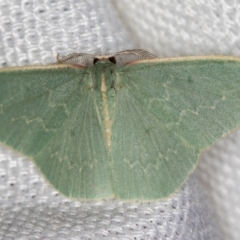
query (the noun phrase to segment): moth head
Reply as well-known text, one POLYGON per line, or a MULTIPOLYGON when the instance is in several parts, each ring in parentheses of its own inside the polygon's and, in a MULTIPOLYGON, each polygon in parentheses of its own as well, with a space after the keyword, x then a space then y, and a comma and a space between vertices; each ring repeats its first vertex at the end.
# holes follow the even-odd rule
POLYGON ((96 55, 81 53, 74 53, 63 57, 59 57, 59 53, 57 56, 57 64, 70 64, 74 66, 82 68, 89 67, 93 66, 100 62, 109 62, 115 65, 119 66, 123 66, 139 60, 155 58, 157 58, 157 56, 147 51, 139 49, 135 49, 133 50, 129 50, 118 52, 114 54, 104 55, 96 55))

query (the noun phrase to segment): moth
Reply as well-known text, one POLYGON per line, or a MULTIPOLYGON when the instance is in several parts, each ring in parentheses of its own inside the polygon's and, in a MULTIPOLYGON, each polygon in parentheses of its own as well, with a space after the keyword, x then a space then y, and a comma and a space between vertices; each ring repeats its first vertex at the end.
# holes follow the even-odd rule
POLYGON ((144 50, 135 49, 102 56, 75 53, 62 58, 58 56, 56 65, 7 68, 0 70, 0 142, 25 155, 32 159, 50 184, 66 196, 81 199, 107 199, 111 198, 129 200, 151 200, 164 198, 175 192, 186 180, 189 175, 195 168, 201 152, 237 127, 240 122, 240 65, 239 58, 229 57, 195 57, 162 59, 144 50))

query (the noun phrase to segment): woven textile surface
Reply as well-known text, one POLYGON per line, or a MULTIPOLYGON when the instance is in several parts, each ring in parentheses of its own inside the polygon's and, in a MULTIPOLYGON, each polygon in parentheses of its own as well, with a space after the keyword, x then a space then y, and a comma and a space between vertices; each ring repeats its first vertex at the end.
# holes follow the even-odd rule
MULTIPOLYGON (((0 239, 197 239, 239 239, 240 233, 238 225, 240 221, 240 193, 239 189, 240 175, 240 131, 236 130, 229 136, 220 140, 213 146, 202 154, 197 169, 182 187, 179 192, 169 199, 147 203, 135 202, 128 203, 116 200, 83 202, 69 199, 56 192, 44 179, 35 166, 32 161, 15 153, 4 146, 0 146, 0 239)), ((205 0, 178 1, 156 0, 151 1, 141 0, 123 1, 97 0, 31 0, 13 1, 1 0, 0 5, 0 67, 46 64, 54 62, 57 53, 63 55, 75 52, 81 52, 101 54, 109 53, 132 48, 142 48, 152 52, 162 57, 197 55, 231 55, 240 56, 240 1, 232 0, 209 1, 205 0)))

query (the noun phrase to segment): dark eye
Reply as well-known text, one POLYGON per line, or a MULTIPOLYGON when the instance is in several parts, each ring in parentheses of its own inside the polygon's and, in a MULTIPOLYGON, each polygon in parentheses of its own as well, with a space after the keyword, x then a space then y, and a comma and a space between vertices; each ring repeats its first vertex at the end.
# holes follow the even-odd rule
POLYGON ((116 60, 115 57, 109 57, 109 61, 113 63, 114 64, 116 64, 116 60))
POLYGON ((94 66, 99 60, 98 58, 94 58, 93 62, 94 66))

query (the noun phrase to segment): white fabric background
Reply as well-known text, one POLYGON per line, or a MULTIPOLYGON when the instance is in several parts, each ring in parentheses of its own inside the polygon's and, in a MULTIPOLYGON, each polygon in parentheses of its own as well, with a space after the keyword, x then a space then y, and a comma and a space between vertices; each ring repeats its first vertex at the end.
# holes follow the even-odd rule
MULTIPOLYGON (((0 147, 0 239, 235 239, 239 239, 240 231, 238 226, 240 221, 240 193, 239 189, 240 177, 240 131, 238 130, 212 147, 202 155, 197 169, 179 192, 170 199, 148 203, 112 201, 82 202, 72 200, 60 195, 48 185, 31 161, 26 158, 17 155, 5 147, 0 147)), ((170 1, 164 0, 130 0, 115 1, 105 0, 30 0, 14 1, 0 0, 0 65, 3 67, 21 65, 45 64, 54 62, 57 53, 64 55, 72 52, 103 53, 109 53, 132 48, 143 48, 164 57, 195 55, 233 55, 240 56, 240 1, 232 0, 209 1, 205 0, 170 1)))

